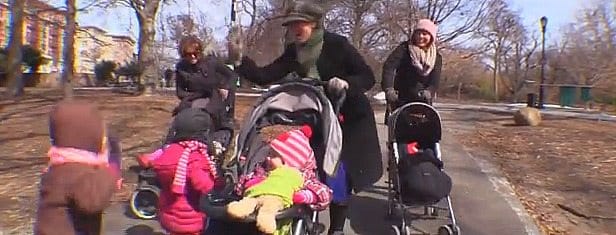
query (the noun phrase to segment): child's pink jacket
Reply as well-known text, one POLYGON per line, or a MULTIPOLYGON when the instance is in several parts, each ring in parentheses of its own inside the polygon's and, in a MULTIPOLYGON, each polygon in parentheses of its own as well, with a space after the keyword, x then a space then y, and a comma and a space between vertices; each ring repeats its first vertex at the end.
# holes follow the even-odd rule
POLYGON ((214 185, 214 177, 211 173, 211 165, 208 157, 196 152, 190 153, 187 165, 185 194, 178 194, 171 191, 179 160, 185 148, 178 144, 173 144, 164 149, 163 155, 152 160, 152 167, 155 171, 161 187, 159 202, 159 219, 162 227, 171 232, 178 233, 189 233, 200 232, 204 226, 205 214, 199 211, 199 200, 200 196, 208 193, 214 185))

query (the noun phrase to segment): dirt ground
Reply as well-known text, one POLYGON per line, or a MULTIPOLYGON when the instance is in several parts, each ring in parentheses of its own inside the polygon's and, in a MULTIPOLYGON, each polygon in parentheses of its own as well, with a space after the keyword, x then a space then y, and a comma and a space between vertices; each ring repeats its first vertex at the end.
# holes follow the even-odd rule
POLYGON ((512 117, 492 114, 484 114, 472 122, 475 126, 474 131, 458 134, 465 145, 478 151, 486 151, 488 160, 499 166, 512 185, 523 204, 540 226, 545 234, 613 234, 616 229, 616 180, 616 123, 577 120, 557 119, 546 120, 538 127, 525 127, 513 126, 512 117))
MULTIPOLYGON (((61 96, 58 92, 48 91, 36 91, 30 93, 18 103, 7 101, 0 101, 0 150, 0 183, 0 213, 2 217, 0 221, 0 231, 17 232, 30 231, 36 210, 37 193, 40 175, 47 161, 45 155, 49 145, 47 114, 54 103, 60 100, 61 96)), ((171 96, 134 97, 102 92, 76 92, 78 98, 86 99, 99 104, 112 128, 121 137, 123 152, 123 172, 125 180, 122 191, 114 196, 114 202, 126 201, 135 186, 136 180, 137 163, 134 159, 139 154, 151 151, 160 145, 163 136, 166 132, 171 116, 171 111, 176 105, 176 98, 171 96)), ((238 107, 236 113, 241 114, 246 113, 251 106, 253 98, 238 98, 238 107)))

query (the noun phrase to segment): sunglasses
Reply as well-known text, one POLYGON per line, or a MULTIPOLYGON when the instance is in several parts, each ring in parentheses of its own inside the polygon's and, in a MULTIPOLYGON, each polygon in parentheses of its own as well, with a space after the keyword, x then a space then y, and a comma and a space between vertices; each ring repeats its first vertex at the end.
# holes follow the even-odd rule
POLYGON ((193 58, 191 57, 198 58, 200 54, 199 52, 186 53, 186 52, 182 54, 182 57, 187 58, 193 58))

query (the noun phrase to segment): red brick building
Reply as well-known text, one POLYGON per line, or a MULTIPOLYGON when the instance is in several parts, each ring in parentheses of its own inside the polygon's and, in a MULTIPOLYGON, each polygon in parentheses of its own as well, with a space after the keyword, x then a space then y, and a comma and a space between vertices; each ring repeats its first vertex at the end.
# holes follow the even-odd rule
MULTIPOLYGON (((44 57, 51 61, 40 68, 40 73, 46 73, 58 71, 62 64, 63 29, 65 24, 64 11, 56 8, 48 4, 38 0, 26 0, 23 35, 23 43, 39 49, 42 53, 44 57)), ((10 31, 10 14, 8 1, 4 0, 0 2, 0 46, 5 48, 8 44, 10 31)))

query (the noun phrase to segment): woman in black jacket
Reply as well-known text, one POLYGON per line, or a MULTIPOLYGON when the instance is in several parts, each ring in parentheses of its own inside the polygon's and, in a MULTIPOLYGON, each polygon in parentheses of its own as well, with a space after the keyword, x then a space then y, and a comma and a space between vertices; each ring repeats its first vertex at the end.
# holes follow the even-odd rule
MULTIPOLYGON (((173 110, 173 115, 177 114, 180 110, 192 107, 202 108, 206 109, 213 119, 216 130, 213 134, 213 140, 217 142, 225 148, 230 144, 233 132, 233 112, 235 88, 235 83, 237 80, 237 75, 218 58, 214 56, 204 56, 201 40, 194 36, 187 36, 182 39, 179 46, 179 52, 182 58, 176 65, 176 95, 181 100, 179 105, 173 110)), ((170 130, 169 135, 170 137, 173 130, 170 130)))
MULTIPOLYGON (((287 39, 294 41, 287 44, 284 53, 268 65, 259 68, 251 58, 241 56, 241 41, 231 38, 229 44, 229 57, 237 66, 236 71, 250 81, 263 85, 278 81, 293 71, 302 77, 307 77, 324 80, 328 82, 327 90, 330 95, 345 89, 347 95, 346 100, 341 109, 344 119, 341 124, 343 132, 343 140, 341 157, 346 173, 343 177, 349 181, 344 193, 351 188, 357 192, 373 185, 382 175, 382 161, 373 111, 367 98, 364 93, 373 87, 375 80, 373 72, 358 52, 345 37, 323 30, 323 11, 319 6, 310 3, 298 2, 289 9, 283 24, 289 31, 287 39)), ((330 206, 330 224, 329 234, 341 234, 346 218, 346 204, 348 197, 341 200, 334 200, 330 206)))
POLYGON ((214 104, 223 106, 227 104, 224 101, 228 98, 230 91, 234 90, 237 76, 231 69, 214 56, 204 56, 201 40, 194 36, 187 36, 180 41, 179 52, 182 58, 176 65, 176 95, 181 101, 180 105, 175 109, 174 114, 180 110, 191 106, 192 101, 201 98, 210 98, 214 104))
POLYGON ((417 25, 413 32, 410 40, 401 43, 388 57, 383 65, 381 86, 386 95, 388 103, 392 109, 394 109, 410 102, 425 102, 431 104, 438 88, 442 64, 442 58, 436 47, 437 26, 431 21, 427 19, 423 19, 418 21, 417 25))

